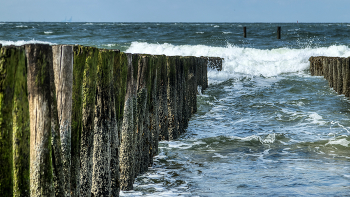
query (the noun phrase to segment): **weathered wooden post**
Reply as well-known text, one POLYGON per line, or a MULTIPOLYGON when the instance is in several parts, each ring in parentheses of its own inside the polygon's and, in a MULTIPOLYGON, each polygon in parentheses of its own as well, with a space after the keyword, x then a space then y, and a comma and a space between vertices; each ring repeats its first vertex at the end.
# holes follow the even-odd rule
POLYGON ((0 189, 1 195, 8 196, 14 196, 13 189, 14 180, 13 169, 13 137, 12 118, 14 92, 15 80, 16 66, 18 59, 14 57, 15 49, 11 49, 10 47, 2 47, 0 53, 0 114, 0 159, 1 163, 0 172, 0 189))
POLYGON ((313 56, 309 58, 310 66, 310 72, 311 76, 314 76, 314 57, 313 56))
POLYGON ((343 88, 343 81, 342 72, 343 74, 342 68, 343 58, 338 58, 337 61, 337 71, 338 69, 337 78, 337 88, 336 90, 338 94, 342 94, 343 88))
POLYGON ((202 69, 201 67, 202 73, 202 78, 201 80, 202 90, 204 90, 208 87, 207 74, 208 62, 207 62, 205 57, 200 57, 200 62, 202 69))
POLYGON ((62 156, 63 167, 64 181, 65 196, 70 196, 71 190, 70 184, 71 176, 71 138, 72 100, 73 74, 73 46, 65 45, 58 45, 52 46, 53 54, 53 63, 54 79, 56 90, 57 103, 57 107, 59 123, 59 132, 61 140, 62 156))
POLYGON ((80 170, 80 149, 82 126, 82 114, 83 102, 82 98, 83 82, 85 64, 87 53, 87 48, 83 46, 74 46, 73 51, 74 49, 73 76, 72 96, 71 133, 71 177, 70 181, 71 191, 71 197, 80 196, 80 175, 81 177, 80 170))
MULTIPOLYGON (((54 73, 53 62, 52 61, 49 67, 50 81, 50 106, 51 128, 51 138, 52 158, 53 176, 53 180, 54 186, 55 196, 64 196, 69 195, 65 187, 66 183, 63 170, 64 172, 63 158, 61 142, 60 131, 60 126, 58 117, 57 104, 56 89, 54 73)), ((52 47, 51 52, 52 54, 52 47)), ((50 57, 53 58, 54 56, 50 57)))
POLYGON ((95 116, 94 121, 93 144, 93 157, 92 180, 92 185, 91 192, 93 196, 111 196, 111 169, 110 171, 111 163, 111 123, 112 125, 111 116, 111 108, 114 107, 112 103, 111 92, 112 76, 112 70, 114 61, 113 56, 113 52, 105 49, 100 49, 99 51, 97 68, 96 85, 95 116))
MULTIPOLYGON (((149 166, 153 164, 153 137, 152 133, 154 128, 158 128, 156 127, 153 128, 152 122, 154 118, 154 114, 156 94, 156 69, 153 63, 153 56, 151 55, 144 55, 142 58, 143 64, 147 64, 147 71, 145 74, 146 85, 147 91, 147 99, 146 110, 143 135, 144 137, 143 155, 141 173, 147 171, 149 166)), ((157 137, 160 135, 156 135, 157 137)))
POLYGON ((178 65, 178 60, 176 56, 171 56, 167 57, 167 75, 168 77, 167 82, 168 80, 167 87, 167 92, 168 122, 169 140, 172 140, 177 138, 179 134, 178 131, 177 124, 178 120, 177 107, 177 101, 176 103, 177 95, 177 80, 176 74, 177 76, 176 67, 177 63, 178 65))
POLYGON ((16 60, 16 66, 13 64, 11 65, 16 67, 13 105, 13 149, 13 173, 14 178, 13 185, 13 196, 30 196, 30 178, 29 180, 30 172, 30 144, 29 137, 30 139, 29 108, 27 86, 27 66, 25 62, 25 51, 23 46, 21 47, 11 47, 11 55, 10 59, 16 60))
POLYGON ((350 89, 349 91, 350 85, 350 65, 349 56, 347 59, 346 57, 343 64, 344 68, 343 66, 344 76, 344 83, 343 92, 346 97, 350 97, 350 89))
POLYGON ((341 86, 342 92, 340 93, 345 95, 346 90, 347 86, 346 75, 347 70, 346 65, 346 59, 348 58, 341 58, 342 63, 341 64, 341 70, 342 70, 341 74, 342 88, 341 86))
POLYGON ((133 71, 132 58, 132 54, 125 54, 128 61, 128 65, 127 80, 126 79, 127 87, 127 92, 125 96, 125 102, 123 116, 123 122, 121 132, 121 139, 119 159, 120 169, 120 186, 121 190, 133 190, 133 176, 134 158, 132 154, 134 149, 133 144, 134 120, 134 100, 135 96, 134 87, 133 71))
POLYGON ((148 98, 147 81, 147 73, 148 67, 146 59, 141 55, 138 55, 138 61, 137 86, 137 112, 136 116, 137 126, 136 133, 137 137, 136 150, 137 151, 135 165, 135 177, 140 174, 143 169, 143 156, 144 150, 143 152, 144 145, 146 142, 146 135, 144 125, 145 127, 146 117, 146 112, 148 112, 147 103, 148 98))
POLYGON ((81 163, 80 168, 80 192, 81 196, 90 196, 91 194, 92 183, 93 161, 93 150, 94 146, 93 141, 95 118, 95 113, 96 87, 96 81, 98 58, 99 52, 97 48, 91 47, 86 47, 86 57, 82 81, 82 126, 80 142, 80 159, 81 163))
POLYGON ((338 88, 338 86, 337 88, 338 84, 338 65, 337 67, 338 58, 335 58, 333 62, 333 88, 336 92, 338 88))
POLYGON ((158 77, 157 71, 158 73, 157 67, 155 63, 156 61, 156 57, 152 55, 149 56, 148 66, 151 70, 151 84, 148 85, 152 86, 149 88, 151 89, 150 94, 150 108, 149 106, 150 114, 150 148, 149 152, 150 164, 153 164, 153 157, 158 153, 158 149, 159 131, 159 112, 158 110, 159 106, 158 95, 158 91, 157 80, 158 82, 157 75, 158 77))
POLYGON ((30 158, 29 145, 29 138, 30 134, 29 127, 29 111, 27 89, 27 69, 25 61, 25 54, 24 47, 7 46, 3 47, 0 45, 0 120, 0 159, 1 163, 0 174, 0 194, 6 196, 30 196, 29 179, 29 162, 30 158))
POLYGON ((185 89, 185 81, 184 70, 185 62, 183 57, 179 57, 179 62, 176 68, 177 68, 177 79, 178 83, 177 90, 178 95, 177 100, 177 105, 178 113, 177 111, 178 117, 178 130, 179 134, 184 133, 185 129, 184 122, 184 107, 185 89))
POLYGON ((191 56, 191 65, 190 69, 192 78, 191 81, 191 115, 197 112, 197 78, 198 76, 196 62, 196 57, 191 56))
MULTIPOLYGON (((203 70, 202 63, 202 58, 195 57, 196 71, 197 74, 196 78, 197 82, 195 83, 197 83, 197 87, 201 87, 200 88, 202 91, 203 87, 203 78, 202 74, 203 74, 202 68, 203 70)), ((198 88, 197 89, 197 93, 199 93, 198 90, 198 88)))
POLYGON ((329 71, 329 66, 326 59, 328 58, 326 57, 322 57, 321 61, 323 66, 323 75, 326 80, 328 80, 328 71, 329 73, 328 69, 329 71))
POLYGON ((328 79, 329 85, 330 86, 328 87, 333 88, 333 71, 334 65, 333 67, 334 63, 334 59, 332 58, 327 58, 328 66, 329 64, 328 69, 328 75, 329 81, 328 79))
POLYGON ((134 70, 133 72, 134 78, 134 89, 136 97, 135 96, 134 111, 134 124, 133 141, 134 147, 133 151, 134 151, 133 155, 134 159, 133 176, 134 180, 136 178, 140 170, 140 157, 141 151, 140 153, 141 145, 141 136, 140 136, 143 126, 141 123, 143 119, 143 110, 140 108, 143 108, 144 102, 145 102, 143 97, 146 95, 142 94, 143 95, 142 97, 139 93, 139 80, 140 72, 139 74, 140 62, 140 57, 142 57, 138 54, 132 54, 132 62, 134 70))
POLYGON ((159 109, 159 118, 160 132, 160 136, 159 136, 161 140, 169 140, 168 129, 168 117, 167 96, 167 75, 166 56, 164 55, 158 55, 157 58, 157 64, 156 62, 157 70, 157 77, 158 83, 157 87, 159 88, 157 92, 158 92, 158 96, 159 106, 158 111, 159 109))
POLYGON ((277 39, 281 39, 281 28, 279 25, 277 28, 277 39))
POLYGON ((183 118, 183 125, 184 129, 188 127, 188 122, 190 115, 191 111, 190 100, 190 79, 192 78, 190 74, 190 63, 188 55, 187 57, 183 57, 184 65, 184 76, 183 74, 184 80, 184 90, 183 109, 182 114, 183 118))
POLYGON ((30 118, 30 132, 31 130, 30 139, 30 190, 31 196, 54 196, 53 180, 51 148, 51 135, 50 92, 50 80, 49 67, 52 66, 52 48, 48 45, 35 44, 25 45, 28 68, 28 77, 27 81, 30 118))
POLYGON ((246 38, 246 27, 243 27, 243 37, 246 38))
POLYGON ((112 67, 112 71, 111 78, 112 76, 111 89, 111 129, 111 165, 110 169, 111 173, 111 196, 119 196, 120 188, 119 177, 120 179, 119 170, 119 138, 118 119, 119 107, 117 110, 117 102, 118 98, 117 94, 118 90, 118 80, 120 70, 117 68, 120 68, 120 51, 118 50, 114 50, 113 53, 113 59, 114 61, 112 67))

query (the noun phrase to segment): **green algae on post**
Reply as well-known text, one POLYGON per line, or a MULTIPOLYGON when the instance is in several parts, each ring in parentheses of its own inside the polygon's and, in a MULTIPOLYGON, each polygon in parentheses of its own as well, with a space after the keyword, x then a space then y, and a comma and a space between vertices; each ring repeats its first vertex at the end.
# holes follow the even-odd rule
POLYGON ((82 81, 85 66, 86 56, 87 51, 86 47, 77 45, 73 49, 74 53, 73 64, 73 76, 72 97, 72 101, 71 138, 71 179, 66 181, 70 181, 71 191, 71 195, 72 197, 80 195, 80 143, 82 127, 82 89, 83 79, 82 81))
POLYGON ((110 128, 111 124, 111 81, 112 64, 114 63, 113 56, 113 52, 108 50, 104 50, 100 49, 99 51, 97 68, 96 87, 95 114, 94 122, 93 143, 93 157, 92 180, 92 184, 91 193, 95 196, 111 196, 111 169, 110 171, 111 163, 111 132, 110 128))
POLYGON ((0 174, 0 191, 1 195, 8 196, 13 196, 13 178, 14 174, 13 167, 13 133, 12 118, 14 90, 15 80, 15 73, 16 65, 18 60, 15 54, 14 55, 15 50, 10 47, 2 47, 0 55, 0 159, 1 163, 0 174))
POLYGON ((96 79, 98 59, 99 52, 97 48, 91 47, 86 47, 86 57, 83 77, 82 92, 82 128, 80 142, 80 159, 81 163, 80 170, 80 194, 83 196, 91 196, 92 178, 92 171, 93 163, 92 159, 93 149, 93 140, 94 124, 94 120, 96 89, 96 79))
POLYGON ((25 59, 25 52, 24 47, 16 47, 11 49, 12 51, 12 55, 18 60, 16 69, 15 80, 16 80, 14 89, 13 118, 13 168, 14 173, 13 190, 13 196, 30 196, 30 177, 30 157, 29 140, 30 136, 29 119, 29 109, 27 89, 27 69, 25 59))

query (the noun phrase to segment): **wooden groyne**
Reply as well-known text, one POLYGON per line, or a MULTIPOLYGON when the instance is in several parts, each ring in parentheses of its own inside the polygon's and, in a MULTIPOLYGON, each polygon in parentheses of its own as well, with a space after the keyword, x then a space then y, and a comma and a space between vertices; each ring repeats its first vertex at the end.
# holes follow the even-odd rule
POLYGON ((334 89, 338 94, 343 94, 347 97, 350 97, 350 90, 349 92, 350 84, 350 65, 349 63, 350 57, 344 58, 346 57, 328 57, 321 56, 317 57, 311 57, 309 58, 310 64, 310 72, 312 76, 324 76, 324 77, 328 82, 330 87, 334 89))
POLYGON ((22 46, 0 46, 0 195, 5 196, 119 196, 119 190, 131 190, 136 176, 146 171, 153 162, 153 158, 158 152, 158 140, 172 140, 180 136, 184 131, 192 114, 197 111, 197 90, 199 85, 203 90, 208 87, 207 67, 222 70, 222 59, 218 58, 173 56, 123 53, 118 50, 108 50, 85 46, 30 44, 22 46))

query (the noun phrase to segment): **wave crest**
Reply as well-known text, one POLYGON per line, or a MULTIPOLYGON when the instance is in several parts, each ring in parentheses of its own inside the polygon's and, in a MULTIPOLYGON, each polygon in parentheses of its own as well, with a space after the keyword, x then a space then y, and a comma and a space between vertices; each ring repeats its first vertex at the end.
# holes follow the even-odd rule
POLYGON ((321 47, 314 48, 308 47, 300 49, 283 48, 271 49, 261 49, 238 47, 228 43, 226 47, 217 47, 202 45, 175 45, 167 43, 161 44, 154 44, 143 42, 132 42, 126 52, 131 53, 164 54, 169 56, 173 56, 177 55, 182 56, 202 56, 219 57, 224 58, 223 65, 223 70, 220 72, 210 70, 208 73, 209 83, 216 83, 225 81, 236 77, 240 75, 259 76, 270 77, 277 76, 284 73, 293 73, 303 71, 309 68, 309 63, 308 59, 312 56, 331 56, 346 57, 350 56, 350 51, 349 47, 342 45, 337 46, 321 47))

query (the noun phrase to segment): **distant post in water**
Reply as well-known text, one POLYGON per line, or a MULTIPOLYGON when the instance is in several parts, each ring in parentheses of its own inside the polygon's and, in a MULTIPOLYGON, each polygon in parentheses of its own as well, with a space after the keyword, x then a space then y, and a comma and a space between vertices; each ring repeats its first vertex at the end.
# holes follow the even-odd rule
POLYGON ((245 39, 246 37, 246 27, 243 27, 243 35, 245 39))
POLYGON ((279 25, 277 28, 277 39, 281 39, 281 28, 279 25))

